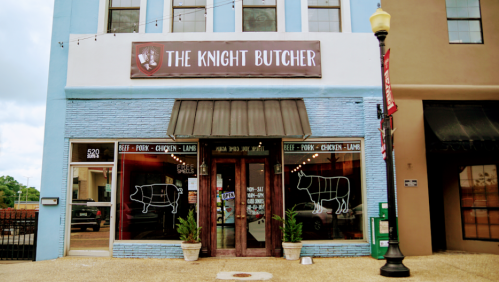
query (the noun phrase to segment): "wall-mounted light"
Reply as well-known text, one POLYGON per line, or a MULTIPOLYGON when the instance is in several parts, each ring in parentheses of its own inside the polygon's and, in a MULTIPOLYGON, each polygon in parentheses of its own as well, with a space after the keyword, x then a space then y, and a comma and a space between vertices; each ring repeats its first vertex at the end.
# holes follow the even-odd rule
POLYGON ((279 163, 278 163, 274 165, 274 170, 275 174, 281 174, 282 172, 282 165, 279 163))
POLYGON ((205 162, 203 158, 203 162, 200 166, 200 175, 208 175, 208 166, 205 162))

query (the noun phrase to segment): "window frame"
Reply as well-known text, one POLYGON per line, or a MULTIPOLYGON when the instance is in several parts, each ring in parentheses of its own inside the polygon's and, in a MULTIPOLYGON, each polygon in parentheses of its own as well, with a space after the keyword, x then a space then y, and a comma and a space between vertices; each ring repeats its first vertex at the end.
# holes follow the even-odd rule
POLYGON ((484 40, 483 31, 481 5, 480 0, 476 0, 478 1, 478 7, 480 15, 480 17, 449 17, 447 11, 447 3, 446 6, 446 16, 447 22, 446 20, 447 26, 447 32, 449 44, 484 44, 484 40), (451 42, 450 40, 449 29, 448 25, 449 21, 468 21, 466 22, 473 21, 479 21, 480 28, 481 42, 451 42))
MULTIPOLYGON (((466 237, 465 230, 465 219, 463 215, 463 210, 470 210, 474 211, 479 210, 483 210, 487 211, 487 215, 489 210, 499 211, 499 207, 473 207, 475 206, 469 207, 464 207, 463 208, 461 179, 458 173, 458 176, 459 196, 460 206, 459 204, 460 210, 461 225, 462 235, 462 241, 478 241, 495 242, 499 242, 499 239, 495 239, 479 238, 477 229, 477 237, 474 238, 466 237)), ((499 163, 486 163, 488 164, 480 163, 473 163, 471 164, 467 164, 462 166, 468 167, 479 166, 494 165, 496 168, 496 174, 497 172, 497 167, 499 167, 499 163)), ((488 217, 489 235, 490 233, 490 218, 488 217)), ((475 225, 478 225, 475 219, 475 225)), ((486 190, 485 191, 485 197, 487 194, 486 190)), ((499 182, 498 185, 499 187, 499 182)))
MULTIPOLYGON (((187 33, 194 32, 196 33, 197 31, 180 32, 176 32, 174 31, 175 17, 175 9, 190 9, 195 10, 200 9, 204 9, 205 29, 204 31, 206 34, 207 30, 207 10, 206 8, 207 4, 205 0, 205 6, 175 6, 175 1, 173 0, 171 2, 171 7, 172 14, 171 12, 172 17, 171 18, 171 33, 187 33)), ((198 32, 201 33, 203 32, 198 32)))
POLYGON ((278 32, 278 9, 277 11, 278 4, 278 0, 275 0, 275 4, 273 5, 244 5, 244 0, 241 0, 241 6, 242 6, 241 10, 241 14, 242 32, 278 32), (244 9, 246 8, 252 8, 259 9, 270 8, 274 8, 275 12, 275 31, 245 31, 244 28, 244 9))
MULTIPOLYGON (((321 5, 313 6, 309 5, 307 0, 307 13, 311 8, 314 9, 336 9, 338 10, 339 20, 339 29, 338 33, 342 33, 343 32, 342 19, 342 15, 341 0, 338 0, 339 5, 337 6, 319 6, 321 5)), ((312 32, 310 30, 310 18, 307 18, 308 22, 308 32, 312 32)), ((333 31, 327 31, 330 33, 333 31)), ((321 31, 316 31, 319 32, 321 31)))
POLYGON ((110 205, 111 211, 110 209, 111 215, 115 213, 116 205, 112 204, 116 202, 117 165, 118 142, 115 140, 107 140, 97 139, 79 140, 75 139, 73 140, 69 140, 67 175, 66 197, 64 210, 65 216, 65 233, 63 247, 63 256, 110 256, 113 250, 114 234, 115 217, 111 216, 110 221, 110 232, 109 249, 105 251, 97 250, 70 250, 71 222, 71 203, 73 199, 72 186, 73 188, 73 168, 84 167, 104 167, 111 168, 110 172, 112 177, 111 190, 111 202, 102 202, 103 205, 110 205), (107 144, 114 143, 114 160, 111 162, 72 162, 73 148, 73 144, 78 143, 105 143, 107 144))
POLYGON ((359 138, 354 137, 350 138, 309 138, 305 140, 292 138, 281 138, 281 162, 283 165, 283 171, 281 175, 283 212, 282 217, 285 217, 285 200, 286 196, 285 181, 285 171, 284 173, 285 158, 284 143, 292 142, 295 143, 321 143, 345 141, 360 141, 361 147, 360 159, 361 167, 360 165, 361 173, 361 195, 363 206, 362 205, 363 221, 362 225, 363 227, 363 239, 357 239, 341 240, 336 239, 316 240, 302 240, 302 243, 307 244, 321 244, 338 243, 339 241, 343 244, 349 244, 370 243, 372 235, 370 228, 368 203, 369 203, 367 195, 368 194, 366 168, 367 164, 366 157, 366 147, 364 138, 359 138))
MULTIPOLYGON (((139 12, 139 20, 137 23, 136 30, 133 32, 130 32, 133 33, 139 33, 140 25, 140 11, 141 5, 137 6, 123 7, 112 7, 112 0, 107 1, 109 2, 107 6, 107 26, 106 33, 117 33, 111 30, 112 21, 111 12, 117 10, 138 10, 139 12)), ((121 33, 130 33, 128 32, 118 32, 121 33)))

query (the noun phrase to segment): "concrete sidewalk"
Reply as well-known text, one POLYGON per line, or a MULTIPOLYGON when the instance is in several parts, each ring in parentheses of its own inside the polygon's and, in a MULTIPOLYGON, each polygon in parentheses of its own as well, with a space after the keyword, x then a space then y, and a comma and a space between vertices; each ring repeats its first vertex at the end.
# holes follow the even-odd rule
POLYGON ((216 280, 217 273, 233 271, 250 272, 269 272, 274 276, 270 281, 406 281, 499 281, 499 255, 451 253, 447 252, 430 256, 414 257, 406 257, 403 263, 411 269, 411 277, 405 278, 386 278, 379 275, 379 268, 385 263, 368 257, 346 258, 314 258, 314 265, 300 265, 298 261, 287 261, 281 258, 203 258, 195 262, 186 262, 180 259, 133 259, 99 258, 82 258, 68 257, 47 261, 12 264, 0 264, 0 281, 183 281, 230 281, 228 280, 216 280))

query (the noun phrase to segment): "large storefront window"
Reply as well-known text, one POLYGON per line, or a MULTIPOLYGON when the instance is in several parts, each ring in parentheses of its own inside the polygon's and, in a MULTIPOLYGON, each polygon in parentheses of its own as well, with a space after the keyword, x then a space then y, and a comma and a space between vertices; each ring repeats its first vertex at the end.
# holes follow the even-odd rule
POLYGON ((463 223, 464 239, 481 240, 499 240, 499 198, 497 176, 497 165, 476 165, 474 166, 461 167, 460 178, 462 219, 463 223))
POLYGON ((304 143, 284 142, 285 204, 286 209, 294 207, 298 214, 297 219, 303 223, 303 240, 363 239, 363 219, 361 173, 361 141, 343 141, 341 142, 308 142, 304 143))
POLYGON ((116 239, 121 240, 179 240, 179 235, 176 230, 179 217, 186 218, 189 210, 193 209, 197 213, 197 143, 165 143, 161 144, 143 143, 139 144, 119 143, 118 176, 117 209, 116 239))

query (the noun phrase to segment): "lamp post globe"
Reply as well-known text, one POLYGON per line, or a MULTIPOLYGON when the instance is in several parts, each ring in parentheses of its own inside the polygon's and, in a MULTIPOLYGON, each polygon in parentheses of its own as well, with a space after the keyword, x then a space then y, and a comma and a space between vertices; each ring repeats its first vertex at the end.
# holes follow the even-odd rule
POLYGON ((370 17, 371 26, 373 31, 379 42, 380 50, 381 72, 383 100, 383 122, 384 142, 386 150, 386 169, 388 208, 389 234, 389 244, 388 249, 385 255, 386 263, 380 270, 380 275, 388 277, 406 277, 410 276, 410 270, 402 263, 404 256, 401 252, 399 246, 396 213, 394 176, 392 144, 392 132, 390 118, 388 115, 386 93, 384 75, 384 70, 385 40, 390 28, 390 20, 391 16, 386 12, 382 10, 378 3, 378 8, 374 14, 370 17))

